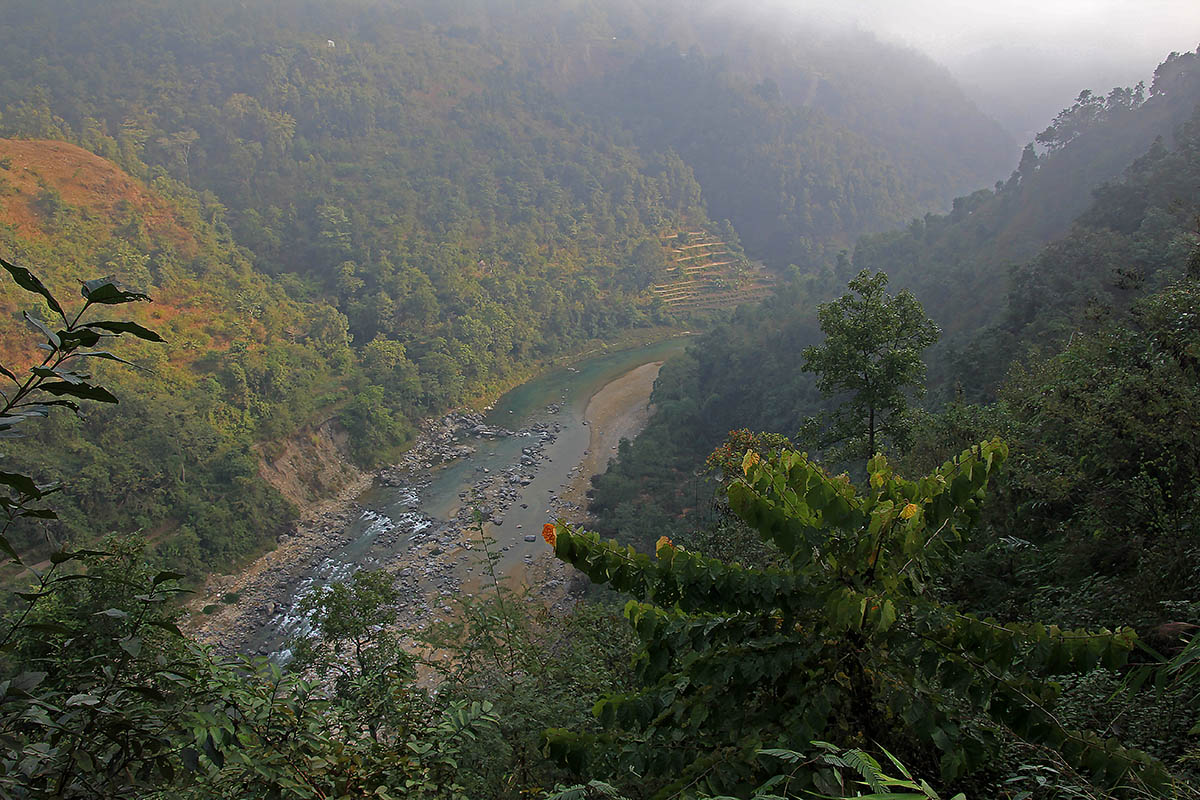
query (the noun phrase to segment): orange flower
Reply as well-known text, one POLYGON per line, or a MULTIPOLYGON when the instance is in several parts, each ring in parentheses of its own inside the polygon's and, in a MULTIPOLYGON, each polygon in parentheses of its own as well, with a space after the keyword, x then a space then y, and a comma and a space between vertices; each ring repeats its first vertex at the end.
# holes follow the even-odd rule
POLYGON ((555 524, 551 523, 544 523, 542 531, 542 537, 552 548, 556 546, 556 541, 557 537, 555 524))

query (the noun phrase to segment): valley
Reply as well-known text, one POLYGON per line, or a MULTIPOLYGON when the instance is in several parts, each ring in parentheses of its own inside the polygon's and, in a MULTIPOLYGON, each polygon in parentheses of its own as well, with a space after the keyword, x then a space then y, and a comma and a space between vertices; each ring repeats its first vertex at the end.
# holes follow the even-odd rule
MULTIPOLYGON (((414 447, 398 465, 383 468, 370 489, 355 481, 332 504, 280 538, 279 546, 243 570, 228 576, 211 576, 190 606, 193 615, 189 628, 199 638, 227 652, 267 655, 287 662, 292 637, 306 635, 307 624, 295 609, 316 588, 348 578, 356 569, 386 569, 397 574, 405 598, 399 624, 416 632, 450 612, 445 600, 464 591, 479 592, 491 584, 480 532, 494 540, 496 574, 515 587, 524 586, 533 561, 553 562, 540 535, 543 523, 562 518, 583 524, 589 478, 603 470, 621 438, 633 438, 645 423, 653 380, 662 359, 681 353, 687 339, 673 339, 639 348, 595 356, 541 376, 501 396, 485 416, 457 412, 427 422, 414 447)), ((557 586, 570 577, 558 568, 557 586)))
POLYGON ((1199 10, 1105 4, 866 3, 731 3, 708 0, 6 0, 0 87, 0 799, 29 800, 1200 800, 1200 89, 1199 10), (1082 86, 1026 145, 1004 128, 1063 80, 1017 67, 1078 59, 1076 74, 1104 75, 1122 48, 1138 49, 1145 76, 1127 86, 1082 86), (984 93, 959 80, 973 61, 1005 67, 984 93))

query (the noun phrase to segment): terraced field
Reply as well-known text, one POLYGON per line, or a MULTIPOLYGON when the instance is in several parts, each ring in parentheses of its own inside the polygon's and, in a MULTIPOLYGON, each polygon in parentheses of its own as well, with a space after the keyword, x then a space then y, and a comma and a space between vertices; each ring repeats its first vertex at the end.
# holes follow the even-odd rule
POLYGON ((733 252, 721 238, 702 231, 667 232, 661 236, 664 247, 668 249, 671 265, 665 269, 666 282, 653 285, 652 292, 670 307, 682 310, 708 310, 732 307, 749 302, 757 302, 773 292, 775 279, 761 264, 748 261, 744 256, 733 252))

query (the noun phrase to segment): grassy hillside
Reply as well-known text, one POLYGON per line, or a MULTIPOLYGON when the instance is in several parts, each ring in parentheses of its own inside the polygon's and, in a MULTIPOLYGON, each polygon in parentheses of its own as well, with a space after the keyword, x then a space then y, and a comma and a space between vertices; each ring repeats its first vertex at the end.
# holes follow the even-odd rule
MULTIPOLYGON (((295 510, 262 480, 255 443, 279 439, 310 423, 318 412, 345 402, 358 379, 343 316, 325 303, 293 299, 279 282, 255 273, 248 258, 211 219, 221 211, 166 177, 151 186, 131 178, 110 162, 63 142, 0 140, 0 253, 36 272, 59 298, 77 297, 79 281, 106 275, 154 297, 154 301, 128 308, 130 318, 162 334, 167 345, 119 341, 120 354, 138 364, 138 369, 92 365, 123 399, 119 407, 89 409, 85 420, 58 414, 43 422, 36 437, 11 441, 4 457, 44 481, 68 480, 73 493, 59 504, 61 520, 44 532, 31 525, 18 536, 24 546, 43 547, 43 532, 54 542, 84 543, 111 530, 142 529, 167 561, 193 570, 228 562, 262 547, 290 518, 295 510)), ((0 287, 0 360, 15 371, 30 365, 38 335, 21 320, 20 310, 47 313, 7 279, 0 287)))

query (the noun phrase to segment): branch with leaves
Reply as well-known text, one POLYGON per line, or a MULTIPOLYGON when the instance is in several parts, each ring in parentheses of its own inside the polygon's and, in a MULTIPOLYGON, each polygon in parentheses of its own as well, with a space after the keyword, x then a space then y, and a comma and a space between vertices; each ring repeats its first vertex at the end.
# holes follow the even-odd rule
MULTIPOLYGON (((117 404, 118 398, 98 383, 81 367, 90 358, 137 366, 100 346, 103 342, 127 334, 146 341, 161 343, 165 341, 159 334, 131 321, 85 318, 95 308, 150 300, 149 295, 123 290, 108 278, 86 281, 81 284, 82 306, 73 314, 68 313, 40 279, 29 270, 0 258, 0 265, 19 287, 41 298, 55 319, 48 324, 28 311, 23 312, 24 319, 45 339, 38 346, 46 354, 23 375, 0 363, 0 374, 11 383, 7 391, 0 389, 0 439, 22 436, 21 424, 33 419, 47 417, 53 408, 66 408, 82 416, 81 400, 117 404)), ((56 513, 40 504, 46 497, 62 487, 40 485, 31 477, 19 472, 0 471, 0 484, 9 490, 0 496, 0 509, 7 519, 0 535, 0 550, 15 562, 21 563, 20 557, 6 536, 11 526, 19 518, 56 519, 56 513)))
MULTIPOLYGON (((764 750, 810 752, 813 742, 878 742, 908 759, 940 753, 942 778, 950 782, 990 763, 1005 739, 1019 739, 1055 748, 1076 768, 1105 789, 1162 785, 1166 773, 1152 758, 1086 731, 1067 730, 1055 715, 1058 676, 1122 667, 1137 640, 1131 630, 1066 631, 1052 625, 1006 623, 973 617, 942 601, 934 588, 963 552, 989 483, 1008 456, 1003 441, 982 442, 918 481, 898 477, 881 455, 870 460, 868 485, 856 488, 845 476, 830 476, 804 454, 786 450, 766 459, 751 449, 742 459, 742 477, 729 487, 730 507, 787 559, 788 569, 760 572, 688 552, 662 538, 654 559, 560 523, 544 532, 557 555, 598 582, 635 596, 625 611, 643 644, 638 659, 639 691, 600 699, 594 713, 612 734, 580 736, 560 730, 547 735, 550 753, 577 764, 591 747, 617 750, 623 768, 648 777, 662 798, 699 786, 713 795, 746 794, 765 777, 753 754, 764 750)), ((832 794, 840 789, 831 765, 815 750, 793 780, 795 791, 832 794)))

